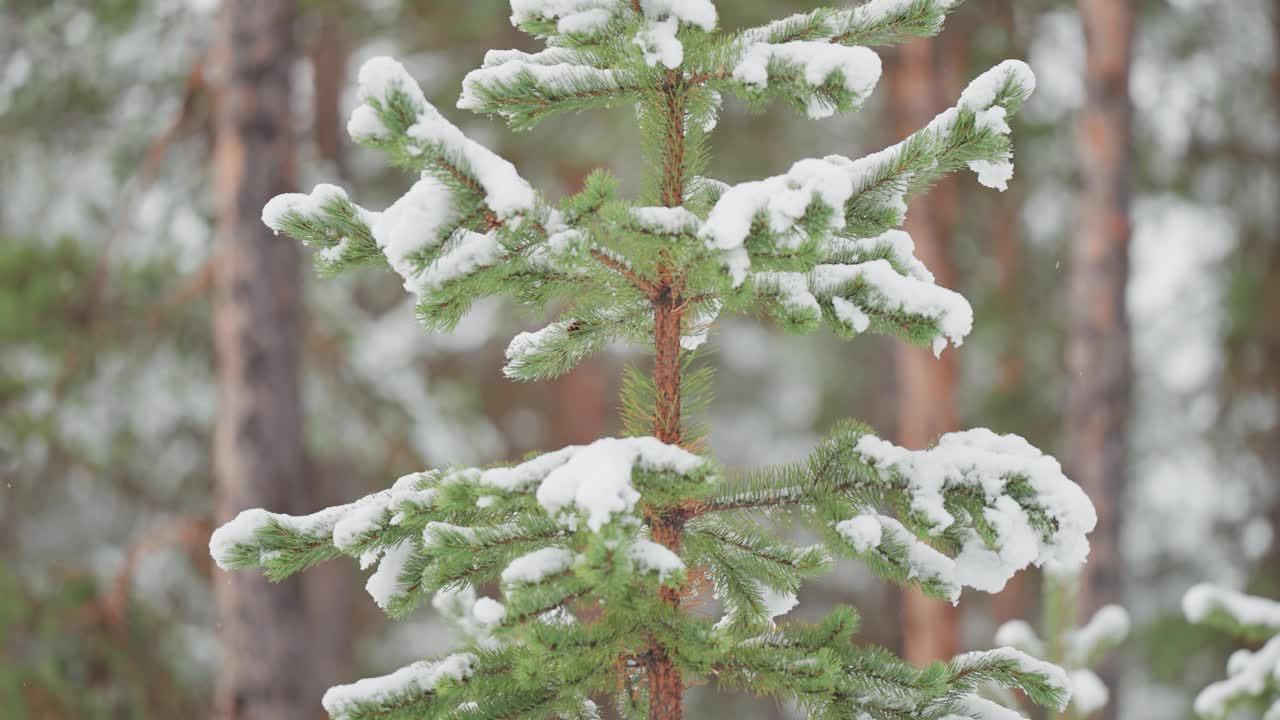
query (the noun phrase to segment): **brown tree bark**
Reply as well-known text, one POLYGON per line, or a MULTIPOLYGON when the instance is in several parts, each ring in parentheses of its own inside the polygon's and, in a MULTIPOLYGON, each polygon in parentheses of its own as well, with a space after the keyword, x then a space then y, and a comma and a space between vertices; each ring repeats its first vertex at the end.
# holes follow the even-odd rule
MULTIPOLYGON (((305 482, 300 410, 300 375, 302 322, 299 250, 294 243, 277 239, 260 221, 261 208, 273 195, 293 189, 295 175, 290 107, 294 12, 291 0, 228 0, 223 3, 219 39, 223 61, 215 161, 219 244, 215 273, 214 329, 219 375, 219 412, 213 444, 218 519, 223 523, 250 506, 296 513, 305 482)), ((223 656, 215 701, 216 718, 240 720, 307 720, 316 702, 303 697, 307 664, 301 584, 273 585, 256 573, 231 573, 216 581, 215 592, 223 656)))
MULTIPOLYGON (((928 350, 903 344, 897 349, 899 406, 898 439, 906 448, 923 449, 947 432, 958 429, 956 395, 959 373, 958 356, 952 349, 937 358, 928 350)), ((900 47, 885 74, 891 123, 896 137, 904 137, 927 124, 948 102, 944 98, 944 82, 939 71, 938 44, 919 40, 900 47)), ((918 665, 953 657, 959 649, 958 612, 946 602, 930 599, 914 589, 903 591, 904 658, 918 665)), ((904 227, 914 240, 918 257, 932 270, 939 285, 955 288, 955 270, 945 247, 953 226, 954 182, 946 180, 926 196, 913 201, 904 227)))
MULTIPOLYGON (((592 357, 584 360, 570 373, 558 379, 554 383, 556 430, 555 446, 578 445, 590 443, 604 436, 612 410, 606 361, 599 357, 592 357)), ((564 186, 571 194, 581 191, 590 172, 589 168, 565 163, 560 166, 559 175, 564 186)))
MULTIPOLYGON (((1069 475, 1084 488, 1098 509, 1099 523, 1091 537, 1092 551, 1082 579, 1082 610, 1087 616, 1104 604, 1121 601, 1124 575, 1120 539, 1127 472, 1127 422, 1130 408, 1131 354, 1125 295, 1129 269, 1132 134, 1129 82, 1135 14, 1133 0, 1080 0, 1079 7, 1086 38, 1086 99, 1077 125, 1077 152, 1081 182, 1068 282, 1070 315, 1066 365, 1069 377, 1064 420, 1064 462, 1069 475)), ((1102 669, 1102 680, 1116 689, 1117 670, 1113 661, 1102 669)), ((1117 702, 1109 704, 1108 717, 1114 717, 1117 702)))
POLYGON ((315 24, 308 51, 313 71, 312 122, 313 141, 321 158, 333 165, 341 177, 347 177, 345 143, 346 132, 341 106, 341 98, 347 82, 347 68, 349 49, 343 18, 337 7, 327 6, 314 14, 315 24))
MULTIPOLYGON (((358 601, 363 583, 359 572, 349 563, 327 563, 313 569, 303 577, 307 627, 324 629, 309 634, 307 682, 304 699, 316 720, 329 717, 317 701, 329 687, 351 681, 355 668, 354 659, 358 601)), ((314 22, 308 41, 308 54, 312 67, 313 86, 312 103, 312 141, 320 158, 334 169, 340 178, 348 175, 344 122, 341 101, 346 82, 349 47, 339 2, 329 2, 309 13, 314 22)), ((356 468, 340 463, 326 463, 307 473, 316 480, 309 510, 345 503, 366 489, 356 468)))
MULTIPOLYGON (((306 647, 308 664, 302 705, 310 710, 309 716, 317 720, 326 720, 329 716, 318 703, 325 691, 336 685, 351 682, 355 676, 355 642, 359 605, 363 578, 354 565, 346 562, 328 562, 313 568, 300 578, 304 591, 305 622, 308 629, 306 647)), ((363 484, 352 480, 361 477, 356 468, 343 462, 310 467, 308 474, 314 481, 311 494, 312 500, 303 511, 311 511, 347 502, 364 489, 363 484)))
MULTIPOLYGON (((654 414, 654 436, 664 443, 678 445, 683 443, 680 344, 683 323, 684 301, 674 279, 675 267, 659 267, 660 284, 648 290, 655 317, 654 327, 655 359, 653 378, 656 395, 654 414)), ((684 81, 672 70, 668 75, 666 93, 668 112, 667 144, 664 150, 661 196, 664 206, 673 207, 683 205, 685 190, 684 163, 685 144, 684 81)), ((650 720, 681 720, 684 715, 683 697, 685 690, 684 677, 669 656, 666 648, 655 640, 651 644, 648 661, 648 676, 650 692, 650 720)), ((651 517, 652 539, 678 554, 682 543, 684 517, 651 517)), ((664 586, 660 591, 665 602, 676 609, 682 604, 681 593, 664 586)))

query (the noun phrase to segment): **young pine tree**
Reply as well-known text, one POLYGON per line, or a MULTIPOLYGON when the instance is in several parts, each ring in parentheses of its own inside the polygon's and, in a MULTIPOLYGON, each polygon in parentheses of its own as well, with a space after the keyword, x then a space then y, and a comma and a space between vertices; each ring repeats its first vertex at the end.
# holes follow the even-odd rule
POLYGON ((702 431, 686 421, 705 400, 711 372, 695 358, 722 313, 767 314, 788 330, 805 333, 825 324, 842 336, 888 333, 941 351, 970 332, 973 312, 961 296, 935 285, 900 226, 910 198, 950 171, 970 167, 984 184, 1003 187, 1012 173, 1008 121, 1031 92, 1035 80, 1024 63, 1006 62, 974 81, 955 106, 894 147, 856 161, 837 156, 800 161, 780 176, 731 186, 705 178, 709 138, 724 94, 758 105, 784 99, 815 118, 858 108, 880 78, 880 60, 868 47, 937 33, 952 0, 875 0, 850 10, 818 10, 742 31, 718 34, 710 0, 513 0, 513 22, 550 45, 540 53, 494 52, 464 82, 460 108, 504 116, 516 130, 562 113, 623 104, 634 107, 649 169, 640 204, 623 200, 607 172, 593 174, 582 192, 552 206, 506 162, 466 137, 431 105, 399 64, 380 57, 360 70, 361 104, 348 125, 353 136, 421 178, 383 213, 365 211, 332 185, 275 199, 264 211, 265 223, 319 249, 318 270, 327 276, 365 263, 389 267, 419 299, 418 316, 429 329, 450 329, 478 296, 504 294, 532 307, 563 309, 555 323, 511 342, 505 373, 517 381, 554 378, 614 340, 652 347, 652 371, 628 375, 622 401, 625 436, 549 452, 513 466, 438 469, 404 476, 388 490, 302 518, 249 510, 214 534, 210 550, 223 568, 259 567, 274 580, 342 554, 376 567, 366 588, 387 614, 402 618, 429 598, 468 638, 455 654, 328 691, 323 704, 334 718, 591 718, 598 712, 591 699, 609 696, 623 718, 680 719, 687 686, 708 683, 794 703, 814 718, 921 720, 1001 717, 1002 709, 975 694, 989 683, 1019 689, 1038 703, 1061 706, 1069 683, 1059 669, 1011 649, 968 654, 922 669, 854 640, 859 615, 845 606, 816 624, 774 622, 793 607, 800 583, 831 568, 834 555, 857 558, 886 578, 956 602, 964 585, 993 592, 1029 563, 1083 561, 1095 516, 1089 501, 1052 460, 1021 439, 980 430, 951 434, 924 452, 895 447, 854 422, 840 423, 804 463, 733 474, 703 452, 702 431), (822 545, 795 547, 766 528, 782 514, 801 519, 822 535, 822 545), (717 601, 723 616, 708 618, 706 608, 717 601))
POLYGON ((1227 664, 1227 678, 1206 687, 1196 696, 1194 708, 1197 715, 1208 720, 1219 720, 1229 717, 1257 717, 1266 720, 1280 720, 1280 621, 1280 603, 1264 598, 1251 596, 1206 584, 1192 587, 1183 597, 1184 613, 1190 622, 1214 626, 1259 646, 1256 650, 1240 649, 1231 655, 1227 664))

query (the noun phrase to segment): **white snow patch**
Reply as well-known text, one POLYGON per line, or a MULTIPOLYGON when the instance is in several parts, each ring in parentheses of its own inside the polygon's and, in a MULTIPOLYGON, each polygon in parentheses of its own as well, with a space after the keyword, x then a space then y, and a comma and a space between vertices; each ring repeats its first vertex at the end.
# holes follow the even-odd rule
POLYGON ((538 583, 547 577, 563 572, 572 567, 575 561, 574 553, 565 548, 551 547, 531 552, 512 561, 503 571, 501 575, 502 582, 507 585, 538 583))
POLYGON ((936 322, 943 338, 959 347, 973 328, 973 310, 967 300, 958 293, 925 281, 899 274, 887 260, 881 259, 855 265, 819 265, 812 272, 813 290, 819 294, 832 294, 841 286, 861 280, 870 291, 872 307, 879 310, 921 316, 936 322))
POLYGON ((979 182, 983 185, 1003 192, 1008 189, 1008 183, 1014 175, 1014 165, 1007 160, 996 161, 977 160, 969 162, 969 168, 978 175, 979 182))
POLYGON ((640 47, 646 64, 652 67, 660 63, 669 70, 677 68, 683 63, 684 53, 683 44, 676 38, 679 26, 678 19, 674 16, 670 16, 664 20, 651 21, 641 29, 633 40, 634 44, 640 47))
POLYGON ((640 572, 658 572, 660 582, 665 582, 668 578, 684 571, 685 565, 678 555, 664 546, 653 541, 641 539, 634 542, 627 548, 626 554, 640 572))
POLYGON ((764 604, 766 616, 772 621, 789 613, 798 603, 798 598, 794 593, 778 591, 764 585, 759 586, 764 604))
POLYGON ((587 527, 597 532, 617 514, 631 513, 640 496, 631 484, 632 470, 639 468, 685 474, 701 466, 702 459, 676 446, 667 445, 651 437, 607 438, 588 445, 575 448, 568 460, 547 474, 536 491, 536 499, 549 514, 556 515, 567 508, 586 514, 587 527))
POLYGON ((323 205, 349 200, 347 193, 342 188, 329 184, 318 184, 310 194, 288 193, 275 196, 264 207, 262 213, 262 222, 277 234, 284 230, 284 222, 289 215, 295 215, 303 220, 320 221, 323 216, 323 205))
POLYGON ((366 590, 381 609, 387 610, 392 600, 403 594, 404 589, 399 585, 399 578, 408 560, 413 556, 415 548, 411 541, 405 540, 385 550, 376 570, 366 581, 366 590))
POLYGON ((472 616, 479 625, 484 626, 495 626, 501 623, 506 616, 506 608, 500 603, 491 598, 485 597, 477 600, 472 610, 472 616))
POLYGON ((1037 633, 1027 621, 1018 619, 1009 621, 1001 625, 995 633, 994 640, 997 645, 1011 647, 1034 656, 1043 656, 1045 652, 1044 644, 1037 633))
POLYGON ((1021 88, 1027 97, 1034 92, 1036 85, 1035 75, 1027 64, 1018 60, 1006 60, 973 80, 962 93, 958 106, 978 114, 994 105, 999 91, 1010 78, 1021 88))
POLYGON ((458 653, 435 662, 421 661, 384 676, 364 679, 353 684, 336 686, 327 690, 321 704, 334 720, 353 720, 364 715, 359 708, 367 704, 386 704, 401 699, 421 696, 431 692, 444 680, 462 681, 469 677, 477 657, 468 653, 458 653))
POLYGON ((1280 630, 1280 603, 1268 599, 1248 595, 1225 588, 1218 587, 1208 584, 1200 584, 1189 589, 1183 597, 1182 605, 1185 617, 1192 623, 1202 623, 1211 614, 1216 611, 1224 613, 1242 625, 1268 628, 1280 630))
MULTIPOLYGON (((778 44, 758 43, 749 47, 733 70, 732 77, 740 82, 760 88, 767 87, 769 64, 774 63, 795 68, 803 72, 806 83, 812 87, 822 87, 838 72, 842 77, 844 88, 861 99, 870 95, 881 77, 882 65, 879 55, 865 47, 852 47, 817 41, 797 41, 778 44)), ((816 101, 808 107, 810 117, 817 119, 833 115, 835 108, 816 101)))
POLYGON ((882 526, 878 518, 871 514, 864 514, 850 519, 838 522, 835 526, 836 531, 847 540, 848 540, 857 552, 862 553, 879 547, 882 539, 882 526))
POLYGON ((1088 717, 1104 707, 1108 703, 1110 695, 1109 691, 1098 675, 1087 669, 1073 670, 1069 675, 1069 679, 1071 690, 1071 705, 1081 717, 1088 717))
POLYGON ((984 428, 944 435, 935 447, 921 451, 909 451, 870 435, 861 437, 856 450, 888 480, 896 476, 910 493, 912 509, 930 522, 934 534, 953 526, 955 519, 945 507, 946 492, 964 488, 981 493, 988 505, 983 514, 996 536, 996 549, 988 549, 974 531, 968 530, 963 550, 956 559, 953 578, 959 584, 997 593, 1012 575, 1029 564, 1079 565, 1087 556, 1089 547, 1086 535, 1093 530, 1097 519, 1093 506, 1080 487, 1065 477, 1057 460, 1043 454, 1017 435, 997 435, 984 428), (1022 501, 1043 514, 1057 525, 1047 539, 1031 527, 1023 507, 1007 492, 1010 482, 1022 478, 1035 495, 1022 501))

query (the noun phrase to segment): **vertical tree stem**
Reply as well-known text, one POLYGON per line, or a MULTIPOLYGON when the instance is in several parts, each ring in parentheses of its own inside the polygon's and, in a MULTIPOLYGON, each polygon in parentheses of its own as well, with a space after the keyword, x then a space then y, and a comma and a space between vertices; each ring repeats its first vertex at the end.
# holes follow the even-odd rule
MULTIPOLYGON (((654 435, 664 443, 679 445, 683 439, 681 424, 681 380, 680 345, 683 311, 679 306, 672 267, 659 268, 660 283, 652 301, 655 321, 654 334, 656 353, 653 377, 655 390, 654 435)), ((663 162, 662 203, 670 208, 683 204, 684 190, 685 117, 683 80, 674 70, 668 74, 665 91, 668 114, 667 131, 663 162)), ((684 679, 661 643, 652 642, 648 667, 650 694, 650 720, 680 720, 683 716, 684 679)), ((668 517, 651 517, 653 540, 678 553, 682 541, 683 519, 668 517)), ((678 591, 665 587, 661 591, 664 602, 673 607, 679 607, 681 599, 678 591)))
MULTIPOLYGON (((1129 267, 1132 128, 1129 82, 1136 4, 1135 0, 1079 0, 1086 41, 1086 99, 1077 122, 1077 155, 1080 165, 1081 188, 1077 200, 1077 219, 1069 279, 1070 319, 1067 347, 1068 386, 1064 419, 1064 462, 1068 475, 1081 485, 1097 509, 1098 525, 1090 537, 1092 551, 1083 575, 1081 610, 1090 613, 1107 604, 1122 601, 1125 572, 1120 543, 1127 472, 1127 425, 1132 377, 1128 318, 1125 298, 1129 267)), ((1119 668, 1113 656, 1098 671, 1105 685, 1118 689, 1119 668)), ((1119 703, 1113 700, 1101 712, 1100 718, 1113 719, 1119 703)))
MULTIPOLYGON (((295 176, 290 105, 296 9, 293 0, 231 0, 223 4, 218 49, 225 66, 220 79, 215 168, 218 199, 218 232, 213 319, 219 374, 219 408, 214 440, 214 470, 218 519, 224 523, 246 508, 266 507, 297 513, 306 485, 301 415, 302 293, 300 252, 296 244, 276 239, 260 220, 261 207, 273 196, 293 189, 295 176)), ((275 585, 260 576, 234 573, 214 583, 223 656, 212 717, 222 720, 307 720, 315 715, 305 698, 308 649, 301 586, 297 581, 275 585)))

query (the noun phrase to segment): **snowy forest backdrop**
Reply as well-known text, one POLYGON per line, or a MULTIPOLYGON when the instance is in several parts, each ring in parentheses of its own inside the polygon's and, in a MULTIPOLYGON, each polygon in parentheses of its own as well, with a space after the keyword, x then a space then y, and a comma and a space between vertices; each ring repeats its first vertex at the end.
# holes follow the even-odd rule
MULTIPOLYGON (((1127 152, 1098 146, 1116 130, 1086 123, 1088 91, 1117 40, 1103 2, 968 0, 939 38, 886 54, 886 85, 861 114, 815 123, 781 110, 755 115, 728 103, 712 175, 733 181, 778 173, 796 158, 835 151, 855 156, 891 143, 951 103, 968 78, 1006 56, 1029 60, 1040 86, 1017 123, 1018 173, 1006 194, 981 193, 970 176, 948 181, 911 213, 908 228, 940 281, 972 298, 979 321, 965 351, 938 362, 884 340, 847 345, 822 335, 780 342, 759 324, 727 323, 712 343, 719 363, 711 442, 718 456, 746 466, 802 457, 837 418, 856 414, 917 448, 950 429, 978 424, 1024 436, 1061 457, 1118 458, 1113 494, 1092 499, 1119 520, 1116 545, 1094 538, 1094 561, 1117 577, 1137 628, 1118 656, 1118 716, 1129 719, 1190 717, 1190 693, 1219 676, 1232 640, 1184 622, 1178 603, 1185 588, 1205 580, 1280 597, 1280 555, 1270 543, 1280 494, 1280 185, 1280 4, 1269 0, 1158 0, 1126 2, 1137 12, 1132 58, 1118 69, 1131 85, 1134 132, 1127 152), (1131 220, 1130 264, 1087 261, 1092 227, 1121 227, 1131 220), (1087 363, 1093 330, 1132 347, 1132 372, 1087 363), (1132 208, 1119 213, 1106 193, 1088 192, 1107 176, 1132 176, 1132 208), (1127 323, 1090 305, 1109 289, 1127 298, 1127 323), (1089 438, 1080 419, 1099 413, 1125 422, 1089 438), (1081 316, 1104 319, 1101 327, 1080 329, 1081 316)), ((0 13, 0 704, 19 719, 207 716, 222 649, 214 618, 207 541, 213 522, 213 431, 219 410, 213 328, 217 200, 214 122, 222 83, 215 0, 9 1, 0 13)), ((551 384, 517 385, 501 379, 502 350, 511 334, 541 324, 499 302, 485 303, 451 336, 421 332, 399 287, 372 273, 318 283, 301 267, 305 288, 302 427, 272 429, 305 437, 305 488, 293 501, 300 512, 344 501, 425 466, 516 459, 529 450, 589 441, 614 432, 621 350, 551 384)), ((298 188, 332 177, 391 194, 404 180, 346 138, 345 119, 356 102, 349 74, 371 55, 400 56, 440 108, 453 108, 461 78, 490 47, 531 47, 508 23, 507 1, 303 0, 297 3, 291 105, 298 188)), ((297 580, 308 624, 306 662, 292 669, 317 699, 328 686, 393 669, 448 646, 448 632, 429 611, 393 628, 364 597, 353 569, 335 564, 297 580)), ((911 598, 844 566, 806 591, 806 608, 855 601, 867 618, 867 637, 921 662, 989 644, 999 622, 1037 614, 1039 583, 1028 575, 994 598, 967 598, 957 611, 911 598)), ((542 186, 573 192, 601 160, 634 184, 639 163, 616 138, 632 120, 621 110, 568 117, 520 136, 459 112, 453 117, 542 186)), ((720 2, 723 28, 757 24, 814 6, 811 2, 720 2)), ((698 717, 763 716, 759 705, 699 704, 696 691, 689 704, 698 717)))

